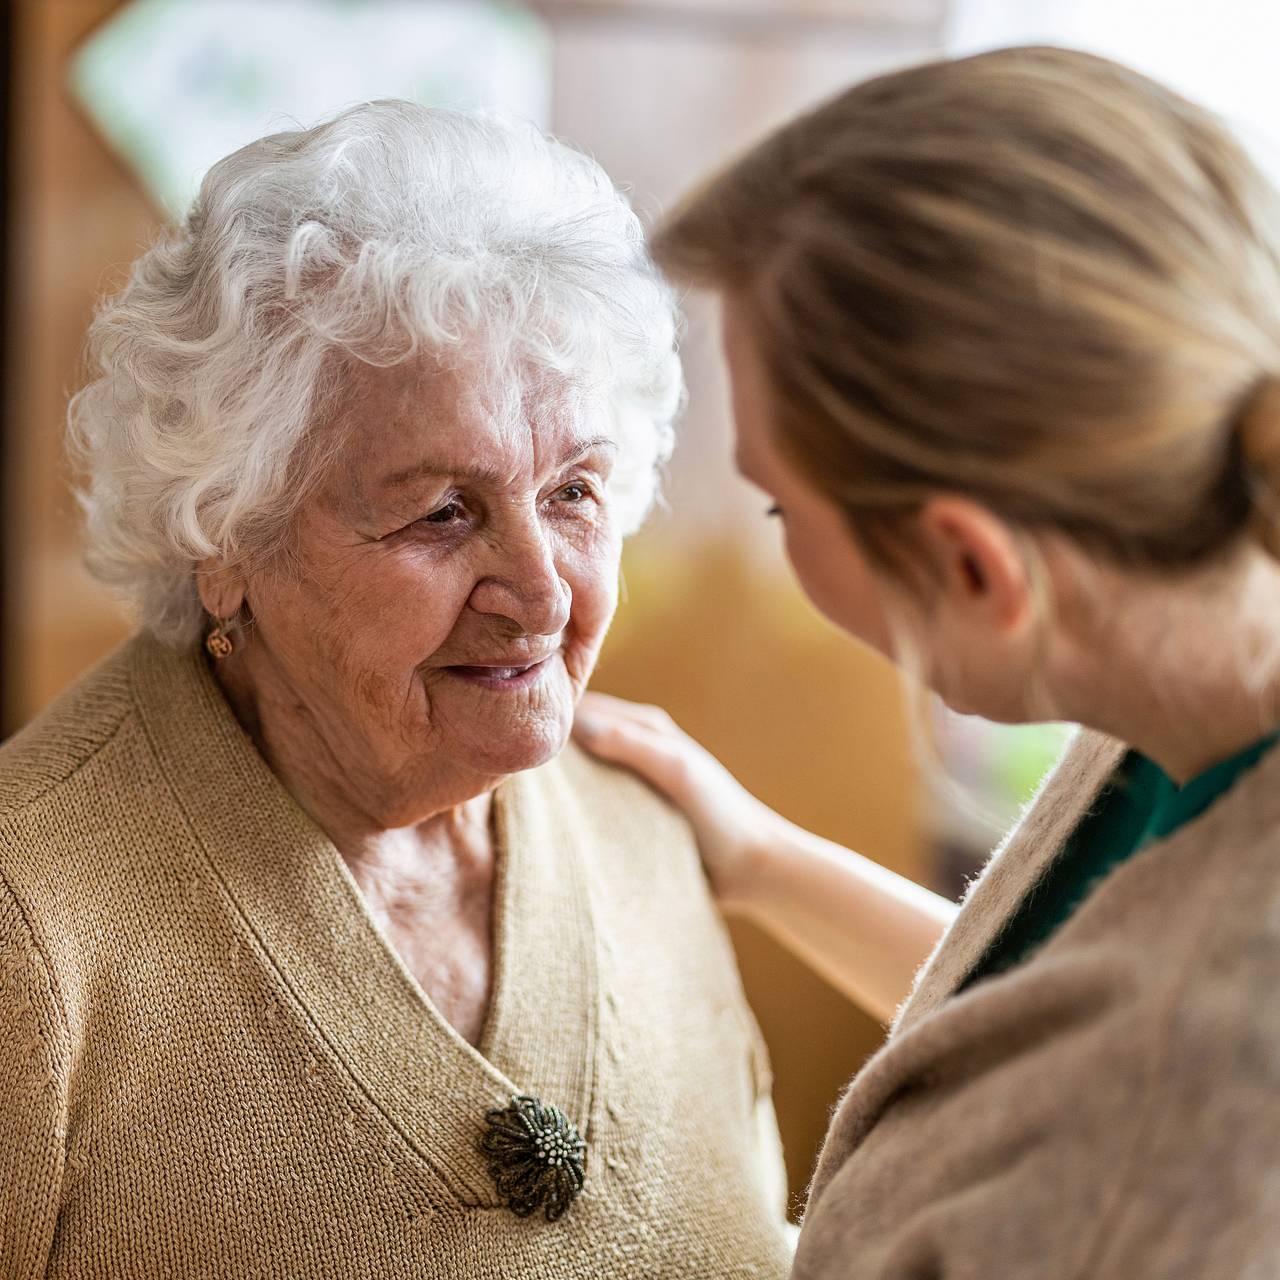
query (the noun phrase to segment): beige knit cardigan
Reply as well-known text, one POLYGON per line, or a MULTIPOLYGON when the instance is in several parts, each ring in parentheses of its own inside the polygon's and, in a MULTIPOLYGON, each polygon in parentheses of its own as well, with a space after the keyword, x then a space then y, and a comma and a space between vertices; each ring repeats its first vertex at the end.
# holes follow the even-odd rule
POLYGON ((493 1004, 478 1051, 446 1025, 378 930, 337 851, 294 804, 243 734, 198 655, 177 655, 139 636, 0 750, 0 1276, 5 1280, 425 1277, 781 1277, 791 1261, 783 1222, 781 1170, 765 1058, 685 822, 634 778, 568 751, 557 762, 504 783, 495 796, 499 853, 493 1004), (528 1091, 563 1108, 589 1142, 586 1190, 559 1222, 517 1218, 499 1202, 476 1146, 486 1111, 528 1091))
POLYGON ((1005 846, 992 859, 917 982, 884 1047, 855 1078, 839 1106, 813 1182, 794 1272, 796 1280, 1270 1280, 1280 1277, 1280 750, 1273 750, 1206 813, 1112 871, 1042 948, 1019 967, 954 992, 1097 796, 1124 750, 1112 740, 1084 732, 1005 846))

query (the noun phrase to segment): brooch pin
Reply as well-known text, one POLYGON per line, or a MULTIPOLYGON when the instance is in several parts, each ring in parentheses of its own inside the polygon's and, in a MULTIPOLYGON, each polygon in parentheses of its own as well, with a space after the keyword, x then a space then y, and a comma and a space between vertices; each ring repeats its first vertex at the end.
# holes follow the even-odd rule
POLYGON ((535 1097, 524 1095, 514 1097, 506 1108, 490 1110, 486 1117, 486 1130, 478 1143, 500 1197, 517 1216, 528 1217, 542 1207, 547 1222, 557 1221, 584 1187, 586 1146, 574 1125, 557 1107, 543 1103, 535 1097))

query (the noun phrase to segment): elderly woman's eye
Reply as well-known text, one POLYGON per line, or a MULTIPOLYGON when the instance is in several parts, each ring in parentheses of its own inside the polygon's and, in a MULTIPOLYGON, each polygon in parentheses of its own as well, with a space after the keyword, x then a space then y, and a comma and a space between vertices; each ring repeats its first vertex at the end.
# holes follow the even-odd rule
POLYGON ((591 485, 585 481, 576 481, 562 487, 555 495, 555 501, 572 505, 581 504, 595 497, 595 491, 591 485))
POLYGON ((783 507, 775 504, 767 509, 766 516, 770 518, 781 518, 784 514, 783 507))
POLYGON ((425 522, 435 524, 445 524, 450 523, 462 515, 462 507, 457 501, 451 501, 421 519, 425 522))

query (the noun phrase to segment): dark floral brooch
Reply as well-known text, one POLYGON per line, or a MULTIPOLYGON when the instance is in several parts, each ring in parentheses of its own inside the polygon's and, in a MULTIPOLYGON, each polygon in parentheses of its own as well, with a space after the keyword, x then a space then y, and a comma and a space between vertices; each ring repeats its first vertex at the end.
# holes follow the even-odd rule
POLYGON ((524 1218, 543 1208, 547 1222, 559 1220, 585 1184, 586 1145, 573 1124, 556 1106, 545 1104, 533 1096, 515 1096, 509 1106, 487 1112, 486 1130, 478 1143, 498 1192, 509 1209, 524 1218))

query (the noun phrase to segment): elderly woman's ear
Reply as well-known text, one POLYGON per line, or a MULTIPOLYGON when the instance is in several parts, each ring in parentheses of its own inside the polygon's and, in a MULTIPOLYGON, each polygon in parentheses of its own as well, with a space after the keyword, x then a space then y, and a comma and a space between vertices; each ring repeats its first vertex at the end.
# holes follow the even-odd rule
POLYGON ((196 586, 202 605, 209 616, 218 619, 230 619, 239 614, 246 601, 248 583, 241 567, 229 564, 220 558, 210 558, 199 563, 196 570, 196 586))

